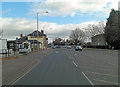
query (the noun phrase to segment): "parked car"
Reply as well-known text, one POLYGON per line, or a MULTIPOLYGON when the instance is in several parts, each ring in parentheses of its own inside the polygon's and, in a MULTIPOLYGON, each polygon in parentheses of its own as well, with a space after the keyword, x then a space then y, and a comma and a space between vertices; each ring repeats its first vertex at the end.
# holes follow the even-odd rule
POLYGON ((52 46, 53 49, 57 48, 55 47, 57 46, 52 46))
POLYGON ((19 53, 28 53, 28 50, 25 48, 19 48, 19 53))
POLYGON ((7 54, 7 49, 0 49, 0 54, 7 54))
POLYGON ((56 45, 56 48, 61 48, 60 45, 56 45))
POLYGON ((80 46, 76 46, 75 49, 75 51, 82 51, 82 47, 80 46))
POLYGON ((71 49, 71 46, 68 46, 65 48, 70 49, 71 49))
POLYGON ((0 54, 7 54, 7 39, 0 39, 0 54))

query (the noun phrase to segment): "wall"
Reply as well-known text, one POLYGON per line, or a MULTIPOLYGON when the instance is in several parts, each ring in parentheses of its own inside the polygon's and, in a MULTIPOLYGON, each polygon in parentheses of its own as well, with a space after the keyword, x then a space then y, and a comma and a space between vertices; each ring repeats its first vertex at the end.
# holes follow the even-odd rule
POLYGON ((44 35, 43 37, 31 38, 31 36, 28 36, 28 40, 36 40, 40 42, 41 42, 41 49, 42 49, 46 48, 44 46, 44 35))

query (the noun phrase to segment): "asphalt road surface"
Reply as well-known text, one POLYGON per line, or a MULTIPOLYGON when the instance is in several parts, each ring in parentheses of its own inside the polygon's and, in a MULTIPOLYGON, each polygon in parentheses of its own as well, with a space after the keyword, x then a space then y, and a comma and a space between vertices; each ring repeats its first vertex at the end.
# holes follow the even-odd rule
POLYGON ((81 69, 86 75, 94 84, 95 85, 118 85, 118 74, 120 75, 120 73, 118 73, 118 55, 118 51, 113 50, 97 49, 83 49, 83 51, 82 52, 76 51, 73 50, 75 49, 73 49, 65 51, 67 55, 68 55, 70 59, 76 63, 77 67, 81 69))
POLYGON ((76 67, 75 63, 69 59, 64 50, 65 49, 57 49, 53 51, 54 52, 50 54, 50 55, 43 59, 43 61, 35 68, 29 73, 17 82, 16 81, 15 85, 93 85, 92 83, 80 69, 76 67))
MULTIPOLYGON (((36 67, 33 68, 23 75, 15 80, 11 85, 88 85, 92 87, 103 87, 100 85, 111 85, 111 87, 115 87, 112 85, 118 85, 118 51, 109 50, 97 49, 83 49, 83 51, 76 51, 72 48, 73 49, 60 48, 56 48, 58 49, 54 49, 53 52, 42 59, 41 63, 38 63, 36 67)), ((37 58, 38 57, 41 55, 37 54, 37 58)))

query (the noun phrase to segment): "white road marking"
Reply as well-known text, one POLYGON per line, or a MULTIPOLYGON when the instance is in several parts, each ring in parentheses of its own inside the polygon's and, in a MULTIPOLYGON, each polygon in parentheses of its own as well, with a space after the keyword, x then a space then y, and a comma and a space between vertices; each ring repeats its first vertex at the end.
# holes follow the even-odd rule
POLYGON ((56 54, 60 52, 56 51, 56 54))
POLYGON ((78 54, 73 54, 76 55, 78 54))
POLYGON ((95 86, 91 80, 86 76, 84 72, 81 73, 84 75, 84 76, 90 83, 93 87, 95 87, 95 86))
POLYGON ((77 64, 73 61, 72 61, 75 66, 77 67, 77 64))
POLYGON ((116 65, 110 62, 104 61, 102 62, 107 63, 113 66, 116 65))
POLYGON ((115 83, 103 80, 93 79, 93 80, 101 82, 110 84, 114 85, 118 85, 118 83, 115 83))
POLYGON ((116 75, 106 74, 94 72, 88 71, 84 71, 87 73, 95 74, 108 76, 117 77, 119 76, 116 75))
MULTIPOLYGON (((93 69, 92 67, 84 66, 80 65, 81 68, 92 69, 93 69)), ((95 68, 93 68, 98 70, 102 70, 106 71, 107 69, 108 68, 105 69, 95 68)))

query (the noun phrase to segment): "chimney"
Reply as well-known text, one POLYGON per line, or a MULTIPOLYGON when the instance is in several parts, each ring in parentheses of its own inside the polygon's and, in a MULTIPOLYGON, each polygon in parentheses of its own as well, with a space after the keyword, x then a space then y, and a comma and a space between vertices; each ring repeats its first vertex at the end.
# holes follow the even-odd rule
POLYGON ((44 34, 44 32, 45 31, 41 30, 41 33, 44 34))
POLYGON ((23 36, 23 34, 20 34, 20 38, 24 37, 23 36))

